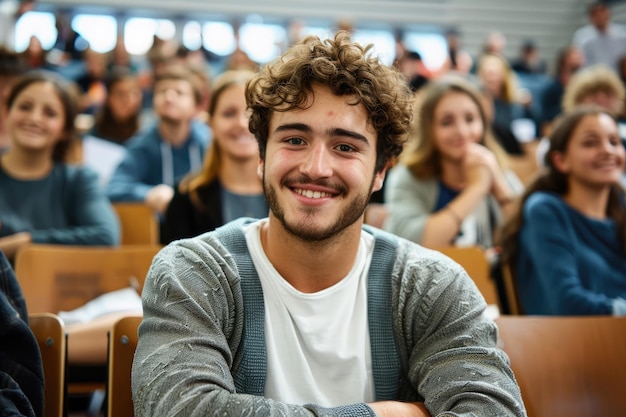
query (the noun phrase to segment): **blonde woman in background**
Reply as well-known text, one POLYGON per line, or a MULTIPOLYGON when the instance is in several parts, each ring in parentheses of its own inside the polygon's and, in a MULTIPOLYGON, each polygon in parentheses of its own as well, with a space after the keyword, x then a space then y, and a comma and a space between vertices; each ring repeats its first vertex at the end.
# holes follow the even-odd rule
MULTIPOLYGON (((615 117, 617 117, 623 112, 626 95, 626 90, 617 73, 610 68, 602 64, 598 64, 583 69, 576 73, 569 83, 564 93, 562 100, 562 107, 563 113, 568 113, 572 111, 577 107, 581 105, 596 105, 615 117)), ((545 156, 549 148, 549 141, 548 137, 552 131, 549 125, 546 130, 546 136, 541 139, 536 149, 535 154, 538 166, 545 166, 545 156)), ((626 139, 622 133, 621 135, 622 141, 626 139)))
POLYGON ((519 88, 516 74, 512 70, 506 58, 500 55, 487 53, 480 57, 477 67, 477 76, 484 94, 489 98, 488 103, 492 108, 493 116, 492 127, 495 137, 507 153, 514 155, 522 155, 524 152, 512 128, 512 123, 516 120, 533 118, 529 107, 532 99, 527 91, 519 88))

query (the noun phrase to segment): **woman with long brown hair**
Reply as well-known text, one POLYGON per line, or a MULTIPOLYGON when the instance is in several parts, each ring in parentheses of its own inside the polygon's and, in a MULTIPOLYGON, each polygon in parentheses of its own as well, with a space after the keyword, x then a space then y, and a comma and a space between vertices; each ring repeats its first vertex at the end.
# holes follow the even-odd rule
POLYGON ((514 275, 523 312, 527 314, 556 315, 626 315, 626 218, 625 193, 619 184, 625 163, 625 151, 619 136, 616 121, 605 109, 595 106, 577 108, 566 114, 559 120, 550 137, 550 148, 545 158, 546 168, 538 178, 530 184, 521 200, 521 208, 503 230, 503 259, 510 267, 514 275))
POLYGON ((390 171, 386 186, 386 203, 390 211, 385 223, 385 229, 400 236, 429 247, 479 245, 490 248, 494 245, 494 235, 503 217, 502 210, 521 189, 522 185, 514 174, 506 169, 506 156, 490 133, 488 120, 480 93, 467 81, 459 77, 450 76, 431 82, 421 95, 414 148, 403 155, 402 162, 390 171))

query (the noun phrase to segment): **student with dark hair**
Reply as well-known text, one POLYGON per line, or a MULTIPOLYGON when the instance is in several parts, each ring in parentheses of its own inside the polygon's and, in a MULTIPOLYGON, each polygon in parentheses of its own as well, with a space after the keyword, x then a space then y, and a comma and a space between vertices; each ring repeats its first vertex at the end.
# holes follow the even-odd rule
POLYGON ((77 106, 72 90, 64 80, 53 74, 45 72, 33 72, 17 80, 7 98, 7 130, 12 140, 12 146, 0 156, 0 247, 9 259, 13 258, 21 246, 31 242, 40 243, 78 245, 114 245, 118 243, 120 234, 117 218, 105 194, 98 184, 97 174, 89 168, 66 164, 67 154, 74 136, 74 122, 77 106))
POLYGON ((557 124, 550 137, 550 146, 545 158, 546 170, 527 189, 521 200, 519 211, 504 229, 503 260, 510 265, 515 278, 523 312, 532 315, 626 315, 626 218, 625 193, 619 184, 625 164, 625 150, 619 136, 615 117, 602 108, 581 106, 557 119, 557 124))
POLYGON ((142 107, 142 92, 138 79, 130 70, 118 68, 112 71, 105 81, 106 93, 106 98, 103 105, 95 117, 95 123, 89 134, 106 140, 121 144, 124 143, 140 131, 140 118, 142 107))
POLYGON ((25 73, 27 69, 26 65, 19 54, 0 47, 0 153, 9 147, 11 140, 6 130, 6 124, 5 119, 6 115, 5 106, 6 98, 9 93, 11 84, 20 76, 25 73))
POLYGON ((200 236, 171 243, 155 257, 142 293, 144 313, 132 370, 133 399, 136 416, 213 415, 246 416, 396 416, 418 417, 451 415, 525 416, 524 406, 505 354, 497 346, 497 328, 485 314, 486 303, 462 267, 444 256, 362 223, 371 192, 381 188, 386 170, 400 153, 411 122, 411 92, 400 74, 371 55, 371 49, 352 42, 348 33, 341 31, 329 40, 307 37, 264 68, 247 83, 246 95, 250 116, 250 130, 258 140, 260 155, 258 170, 270 208, 269 217, 262 219, 240 219, 200 236))

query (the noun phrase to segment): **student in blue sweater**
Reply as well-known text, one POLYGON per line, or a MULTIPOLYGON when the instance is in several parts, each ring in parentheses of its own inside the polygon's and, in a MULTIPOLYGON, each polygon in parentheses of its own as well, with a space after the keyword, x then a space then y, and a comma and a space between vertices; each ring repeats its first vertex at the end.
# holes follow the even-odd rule
POLYGON ((154 126, 128 142, 126 154, 114 172, 108 184, 107 193, 111 201, 137 201, 144 202, 160 215, 164 214, 174 193, 174 187, 186 174, 200 169, 209 138, 209 127, 196 117, 199 112, 202 93, 198 78, 185 68, 175 66, 160 74, 155 81, 153 105, 158 121, 154 126))
POLYGON ((250 130, 258 140, 260 155, 258 171, 270 209, 269 217, 258 220, 241 218, 205 234, 171 243, 155 257, 143 289, 144 319, 140 327, 132 374, 134 416, 311 416, 416 417, 525 416, 523 403, 505 354, 497 346, 497 330, 493 321, 484 314, 486 303, 463 268, 441 254, 379 230, 363 226, 363 215, 373 191, 381 188, 387 167, 400 153, 410 125, 412 96, 400 73, 383 64, 366 48, 352 42, 347 32, 338 32, 334 39, 306 38, 258 73, 247 84, 246 97, 250 115, 250 130))
POLYGON ((192 237, 211 230, 239 217, 263 218, 267 216, 268 208, 260 179, 257 173, 259 154, 258 144, 248 127, 248 115, 245 98, 245 84, 255 72, 245 70, 228 70, 215 79, 212 90, 209 109, 209 122, 213 136, 202 170, 190 174, 179 185, 168 207, 162 229, 161 242, 165 244, 177 239, 192 237))
POLYGON ((37 243, 76 245, 118 245, 120 235, 118 221, 109 201, 98 183, 97 173, 88 168, 65 163, 71 140, 74 134, 74 118, 76 114, 76 104, 70 87, 59 77, 49 73, 35 72, 24 76, 17 80, 7 98, 7 129, 12 141, 11 147, 0 156, 0 247, 9 259, 13 258, 21 246, 30 242, 37 243))
POLYGON ((624 168, 625 151, 620 139, 615 119, 599 107, 579 107, 562 117, 550 137, 550 148, 545 159, 546 171, 530 185, 522 199, 521 210, 504 229, 504 259, 512 266, 523 311, 527 314, 548 315, 626 315, 626 214, 624 190, 618 185, 624 168))

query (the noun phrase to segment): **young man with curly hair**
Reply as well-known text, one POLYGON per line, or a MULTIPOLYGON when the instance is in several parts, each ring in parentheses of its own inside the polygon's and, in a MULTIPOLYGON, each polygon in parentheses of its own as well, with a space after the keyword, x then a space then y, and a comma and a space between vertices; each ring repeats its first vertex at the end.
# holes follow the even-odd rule
POLYGON ((209 233, 168 245, 155 259, 143 290, 144 312, 133 369, 133 394, 136 416, 212 415, 241 416, 525 416, 520 393, 503 352, 496 347, 496 327, 484 314, 486 303, 462 268, 444 256, 363 224, 363 216, 370 194, 381 187, 387 169, 400 152, 411 122, 411 97, 403 77, 370 55, 371 49, 354 44, 347 33, 341 31, 332 39, 307 38, 265 67, 247 84, 247 103, 251 111, 250 128, 260 144, 259 171, 270 208, 268 219, 241 219, 209 233))

